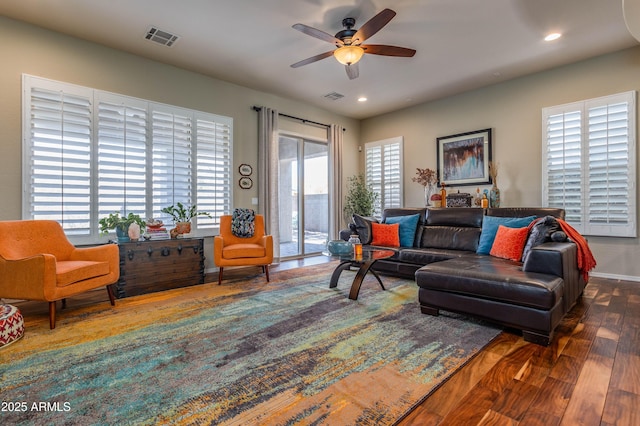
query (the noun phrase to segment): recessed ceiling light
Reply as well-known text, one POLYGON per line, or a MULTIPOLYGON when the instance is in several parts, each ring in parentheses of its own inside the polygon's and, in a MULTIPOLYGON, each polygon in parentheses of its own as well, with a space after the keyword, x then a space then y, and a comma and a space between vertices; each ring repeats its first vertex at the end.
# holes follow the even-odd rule
POLYGON ((363 96, 364 97, 359 97, 358 100, 358 102, 366 102, 367 100, 367 98, 363 96))
POLYGON ((563 35, 560 33, 550 33, 543 39, 546 41, 553 41, 558 39, 563 35))

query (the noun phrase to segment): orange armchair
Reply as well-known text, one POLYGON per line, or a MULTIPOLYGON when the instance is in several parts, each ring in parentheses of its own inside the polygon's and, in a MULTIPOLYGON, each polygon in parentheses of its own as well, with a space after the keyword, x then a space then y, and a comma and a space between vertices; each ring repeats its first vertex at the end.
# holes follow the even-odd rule
POLYGON ((22 221, 0 221, 0 298, 48 301, 49 307, 50 329, 55 328, 56 314, 56 301, 62 300, 64 304, 66 298, 106 285, 111 306, 116 304, 110 285, 119 280, 119 251, 117 245, 111 244, 77 249, 67 238, 60 223, 50 220, 26 220, 22 221))
POLYGON ((253 237, 247 238, 241 238, 234 235, 231 230, 232 215, 223 215, 220 219, 220 234, 214 237, 214 264, 219 267, 219 276, 218 285, 222 283, 224 267, 231 266, 262 266, 263 272, 265 272, 267 281, 269 281, 269 273, 268 266, 273 262, 273 239, 271 235, 265 235, 264 215, 255 215, 255 229, 253 237))

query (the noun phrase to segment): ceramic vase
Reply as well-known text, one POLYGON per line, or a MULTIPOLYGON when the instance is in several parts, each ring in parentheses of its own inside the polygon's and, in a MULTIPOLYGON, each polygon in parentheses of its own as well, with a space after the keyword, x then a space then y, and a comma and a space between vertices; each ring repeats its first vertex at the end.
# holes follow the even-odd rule
POLYGON ((496 208, 500 207, 500 190, 496 185, 495 182, 490 192, 489 199, 489 203, 491 208, 496 208))

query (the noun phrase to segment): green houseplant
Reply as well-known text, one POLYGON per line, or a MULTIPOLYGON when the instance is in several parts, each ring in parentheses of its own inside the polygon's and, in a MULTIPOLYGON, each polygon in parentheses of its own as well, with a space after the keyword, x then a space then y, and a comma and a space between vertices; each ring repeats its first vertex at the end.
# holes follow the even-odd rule
POLYGON ((205 216, 211 218, 212 216, 207 212, 201 211, 197 211, 197 206, 194 204, 189 207, 178 201, 176 204, 164 208, 160 211, 170 216, 176 226, 176 234, 191 233, 191 220, 197 216, 205 216))
POLYGON ((366 184, 364 174, 349 177, 347 181, 347 195, 345 196, 344 203, 343 212, 346 223, 349 223, 353 214, 358 214, 364 216, 372 216, 374 212, 376 202, 378 198, 378 194, 374 192, 371 186, 366 184))
POLYGON ((115 212, 99 220, 100 230, 101 234, 103 235, 107 234, 110 230, 115 230, 119 242, 129 242, 128 231, 129 226, 133 223, 137 223, 140 227, 141 230, 145 228, 145 223, 138 214, 130 213, 126 216, 120 216, 119 212, 115 212))

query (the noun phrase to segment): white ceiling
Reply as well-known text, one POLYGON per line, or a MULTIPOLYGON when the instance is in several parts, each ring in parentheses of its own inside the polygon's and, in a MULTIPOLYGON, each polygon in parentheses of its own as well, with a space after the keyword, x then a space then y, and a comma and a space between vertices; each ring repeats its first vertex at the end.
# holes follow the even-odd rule
MULTIPOLYGON (((624 25, 623 0, 259 0, 1 0, 0 7, 2 15, 244 86, 298 100, 354 118, 364 118, 633 46, 639 44, 624 25), (384 8, 394 9, 398 14, 387 26, 369 39, 367 43, 396 45, 418 50, 413 59, 367 55, 360 61, 360 77, 349 81, 344 68, 332 57, 295 69, 290 64, 333 49, 332 45, 294 30, 292 24, 302 23, 332 34, 342 30, 342 18, 354 17, 358 28, 384 8), (143 37, 151 25, 178 35, 180 39, 170 48, 147 41, 143 37), (565 35, 555 42, 544 42, 543 37, 554 30, 565 35), (332 91, 343 94, 344 98, 334 101, 323 98, 332 91), (362 104, 356 100, 365 95, 369 100, 362 104)), ((624 0, 629 4, 638 0, 624 0)))

